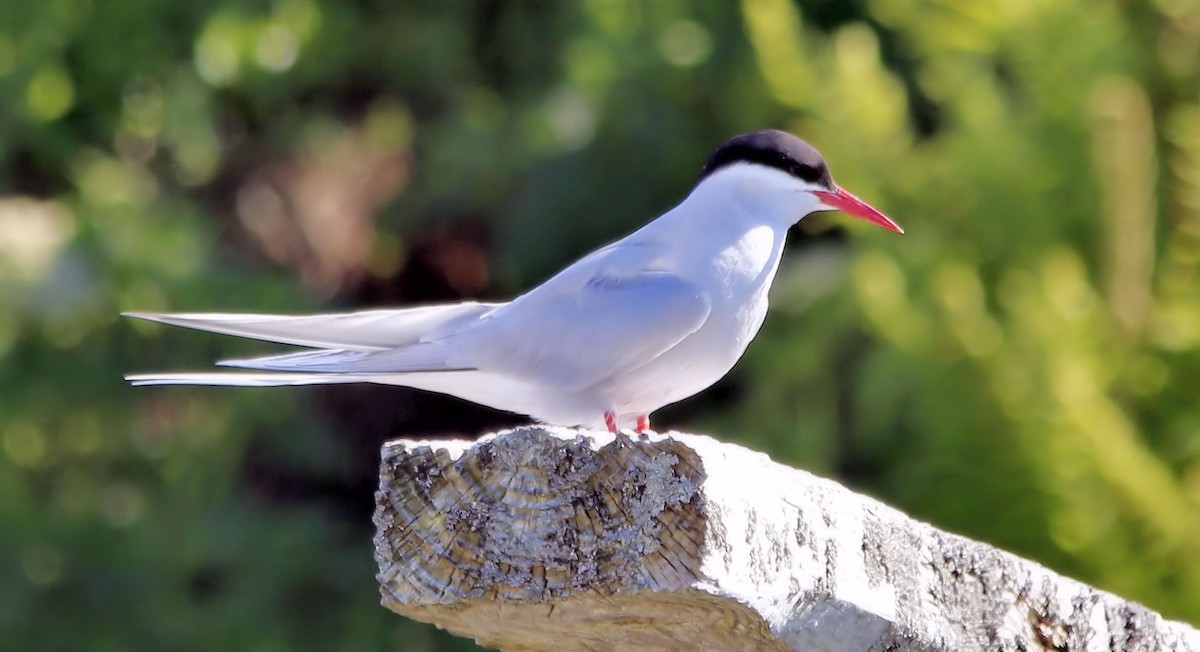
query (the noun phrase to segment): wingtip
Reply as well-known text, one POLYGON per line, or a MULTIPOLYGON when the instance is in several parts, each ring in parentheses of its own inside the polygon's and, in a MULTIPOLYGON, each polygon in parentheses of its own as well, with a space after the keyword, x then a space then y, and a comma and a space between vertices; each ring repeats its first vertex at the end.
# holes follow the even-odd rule
POLYGON ((135 387, 151 384, 150 378, 146 378, 150 374, 127 374, 122 377, 130 386, 135 387))
POLYGON ((221 385, 229 383, 215 382, 222 378, 222 374, 210 372, 162 372, 158 373, 149 373, 127 374, 123 376, 124 380, 134 387, 149 386, 195 385, 221 385))

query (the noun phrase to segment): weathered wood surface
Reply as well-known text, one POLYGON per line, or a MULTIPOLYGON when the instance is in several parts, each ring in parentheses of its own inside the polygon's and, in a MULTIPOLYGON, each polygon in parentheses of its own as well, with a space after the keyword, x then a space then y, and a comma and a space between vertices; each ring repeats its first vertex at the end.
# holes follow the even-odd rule
POLYGON ((1144 607, 1055 574, 1038 565, 977 542, 937 530, 836 484, 772 462, 767 456, 701 436, 677 434, 630 439, 606 434, 531 427, 471 441, 395 441, 384 446, 376 514, 376 551, 383 602, 389 609, 503 650, 1195 650, 1200 652, 1200 631, 1165 619, 1144 607))

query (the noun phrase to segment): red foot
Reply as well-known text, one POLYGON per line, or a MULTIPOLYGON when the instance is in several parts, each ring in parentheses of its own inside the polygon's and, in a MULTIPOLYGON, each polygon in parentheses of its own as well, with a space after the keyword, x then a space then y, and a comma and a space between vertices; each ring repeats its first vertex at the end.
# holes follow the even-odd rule
POLYGON ((636 431, 639 433, 644 433, 650 431, 650 421, 648 415, 642 415, 637 417, 636 424, 636 431))
POLYGON ((607 428, 611 433, 617 433, 618 431, 616 416, 612 411, 606 411, 604 414, 604 421, 607 428))

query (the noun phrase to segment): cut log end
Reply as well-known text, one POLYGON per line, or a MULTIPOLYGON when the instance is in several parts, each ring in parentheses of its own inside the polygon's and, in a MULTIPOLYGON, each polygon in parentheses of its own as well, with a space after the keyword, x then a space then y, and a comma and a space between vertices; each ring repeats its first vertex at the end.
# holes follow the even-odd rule
POLYGON ((453 454, 448 449, 392 444, 384 451, 381 488, 377 496, 377 550, 381 584, 401 603, 455 602, 464 598, 548 601, 586 591, 603 596, 631 590, 671 590, 685 588, 696 581, 705 523, 699 489, 703 481, 703 469, 695 452, 673 439, 636 443, 622 437, 599 448, 587 437, 563 439, 535 429, 524 437, 498 437, 453 454))

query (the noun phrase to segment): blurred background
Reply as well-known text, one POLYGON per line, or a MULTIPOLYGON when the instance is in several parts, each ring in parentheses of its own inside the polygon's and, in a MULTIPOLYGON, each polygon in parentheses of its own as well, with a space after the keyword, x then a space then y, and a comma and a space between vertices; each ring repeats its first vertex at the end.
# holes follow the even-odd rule
POLYGON ((473 646, 379 608, 369 522, 381 441, 403 435, 469 435, 522 422, 521 418, 405 388, 128 388, 122 372, 206 368, 215 359, 276 351, 278 347, 120 320, 119 310, 307 312, 513 296, 585 252, 628 232, 683 198, 711 149, 736 132, 779 126, 808 139, 828 157, 837 180, 905 225, 903 238, 832 212, 811 217, 794 230, 765 328, 737 368, 709 392, 656 414, 656 426, 709 433, 843 482, 937 526, 984 540, 1179 618, 1200 623, 1200 2, 1189 0, 820 0, 504 2, 50 0, 0 3, 0 631, 0 649, 468 650, 473 646))

